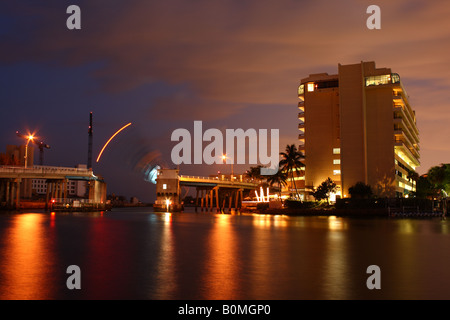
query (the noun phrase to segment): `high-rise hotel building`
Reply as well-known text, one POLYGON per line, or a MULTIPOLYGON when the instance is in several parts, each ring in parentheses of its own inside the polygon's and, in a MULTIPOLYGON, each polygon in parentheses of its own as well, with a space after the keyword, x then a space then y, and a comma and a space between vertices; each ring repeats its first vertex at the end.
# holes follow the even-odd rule
POLYGON ((376 68, 375 62, 363 62, 356 64, 338 66, 338 74, 330 75, 326 73, 313 74, 302 80, 298 88, 299 104, 299 149, 305 154, 305 185, 304 192, 306 196, 330 176, 339 186, 338 196, 349 197, 348 189, 359 181, 371 186, 374 193, 381 197, 405 196, 410 192, 415 190, 415 183, 409 176, 419 165, 419 132, 416 125, 415 111, 410 106, 408 97, 398 74, 394 73, 388 68, 376 68))

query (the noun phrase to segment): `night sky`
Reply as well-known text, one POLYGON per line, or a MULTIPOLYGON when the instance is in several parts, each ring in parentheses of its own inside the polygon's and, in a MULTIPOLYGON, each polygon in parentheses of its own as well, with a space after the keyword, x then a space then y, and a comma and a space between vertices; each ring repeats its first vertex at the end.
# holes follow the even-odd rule
MULTIPOLYGON (((297 88, 300 80, 312 73, 337 73, 338 63, 349 64, 375 60, 377 68, 388 67, 400 75, 416 113, 421 143, 421 166, 417 169, 421 175, 434 165, 450 162, 450 110, 450 3, 446 1, 328 1, 162 0, 158 1, 146 0, 35 1, 9 0, 0 3, 0 116, 0 152, 5 152, 6 145, 23 143, 14 132, 33 132, 52 147, 44 155, 44 165, 73 166, 87 163, 89 112, 93 112, 94 123, 93 154, 95 173, 103 176, 108 184, 108 194, 136 196, 143 201, 154 201, 156 186, 144 181, 138 169, 143 163, 154 162, 166 167, 174 167, 169 153, 176 142, 170 142, 171 131, 183 127, 193 132, 193 120, 202 120, 204 128, 280 129, 280 150, 288 144, 298 143, 297 88), (70 30, 66 27, 67 7, 76 3, 81 9, 81 30, 70 30), (381 30, 368 30, 366 8, 373 3, 381 7, 381 30), (94 163, 103 145, 114 132, 130 121, 131 126, 118 135, 105 150, 99 163, 94 163)), ((180 165, 183 174, 204 174, 230 171, 230 165, 180 165)), ((235 166, 234 172, 246 170, 248 166, 235 166)), ((40 155, 35 149, 35 164, 40 155)))

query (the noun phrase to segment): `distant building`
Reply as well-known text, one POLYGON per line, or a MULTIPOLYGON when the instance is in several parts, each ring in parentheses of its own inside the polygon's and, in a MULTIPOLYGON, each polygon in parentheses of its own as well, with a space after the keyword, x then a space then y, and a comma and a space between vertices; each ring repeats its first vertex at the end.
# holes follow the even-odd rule
POLYGON ((307 196, 325 180, 329 177, 335 181, 340 188, 336 196, 349 197, 348 189, 359 181, 371 186, 376 195, 390 197, 402 197, 415 190, 415 182, 409 179, 409 175, 419 166, 419 133, 416 123, 415 113, 410 105, 408 96, 398 74, 394 73, 388 68, 375 68, 375 62, 362 62, 357 64, 338 66, 338 74, 332 75, 325 73, 313 74, 301 80, 298 90, 299 101, 299 150, 305 154, 305 169, 302 193, 307 196))
MULTIPOLYGON (((31 144, 27 147, 24 145, 17 146, 15 145, 6 145, 6 154, 1 154, 1 165, 12 166, 25 166, 25 154, 28 168, 32 167, 34 162, 34 149, 31 144)), ((22 182, 22 187, 20 191, 20 196, 24 198, 30 198, 32 194, 32 183, 30 179, 24 179, 22 182)))
POLYGON ((22 166, 26 165, 25 164, 25 153, 27 156, 27 167, 32 167, 34 163, 34 148, 31 144, 27 146, 27 149, 25 145, 15 146, 17 145, 7 145, 6 150, 6 156, 8 160, 8 164, 12 164, 22 166))
POLYGON ((155 202, 153 206, 155 211, 167 211, 172 210, 176 211, 180 210, 182 206, 180 198, 181 187, 179 181, 179 170, 171 169, 159 169, 157 173, 157 177, 156 192, 157 197, 155 202))
POLYGON ((131 204, 135 205, 140 203, 139 199, 136 197, 131 197, 130 200, 130 204, 131 204))

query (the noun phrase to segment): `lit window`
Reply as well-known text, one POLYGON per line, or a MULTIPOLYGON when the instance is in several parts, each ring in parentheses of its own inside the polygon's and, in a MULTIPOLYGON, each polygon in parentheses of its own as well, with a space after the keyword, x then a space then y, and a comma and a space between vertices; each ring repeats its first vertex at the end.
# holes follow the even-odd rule
POLYGON ((167 184, 163 184, 163 189, 167 189, 167 184))
POLYGON ((334 159, 333 162, 333 164, 340 164, 340 159, 334 159))
POLYGON ((308 83, 307 88, 308 92, 313 92, 314 90, 314 83, 308 83))
POLYGON ((340 175, 341 174, 341 170, 333 170, 333 175, 340 175))
POLYGON ((400 83, 400 77, 397 73, 393 73, 392 76, 392 83, 400 83))
POLYGON ((333 148, 333 154, 340 154, 340 148, 333 148))
MULTIPOLYGON (((385 75, 382 75, 366 77, 365 80, 365 85, 368 86, 374 86, 388 84, 393 83, 391 79, 391 75, 389 74, 385 75)), ((395 83, 400 81, 398 76, 397 74, 394 78, 395 83)))
POLYGON ((301 84, 298 89, 298 95, 303 95, 304 93, 304 84, 301 84))

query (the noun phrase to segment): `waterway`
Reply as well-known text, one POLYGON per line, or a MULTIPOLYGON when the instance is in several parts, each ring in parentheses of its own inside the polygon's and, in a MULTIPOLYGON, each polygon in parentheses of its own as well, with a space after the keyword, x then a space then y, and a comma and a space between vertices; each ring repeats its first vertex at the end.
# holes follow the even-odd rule
POLYGON ((46 213, 42 212, 0 213, 0 299, 200 299, 204 300, 229 299, 267 299, 282 300, 305 299, 321 300, 340 299, 348 300, 361 299, 450 299, 450 221, 438 219, 414 219, 311 217, 296 217, 246 214, 234 215, 186 212, 182 213, 154 213, 151 208, 127 208, 98 213, 46 213), (67 266, 75 265, 80 268, 81 289, 69 290, 65 282, 72 275, 67 272, 67 266), (371 275, 366 272, 370 265, 379 266, 381 289, 368 289, 366 281, 371 275))

